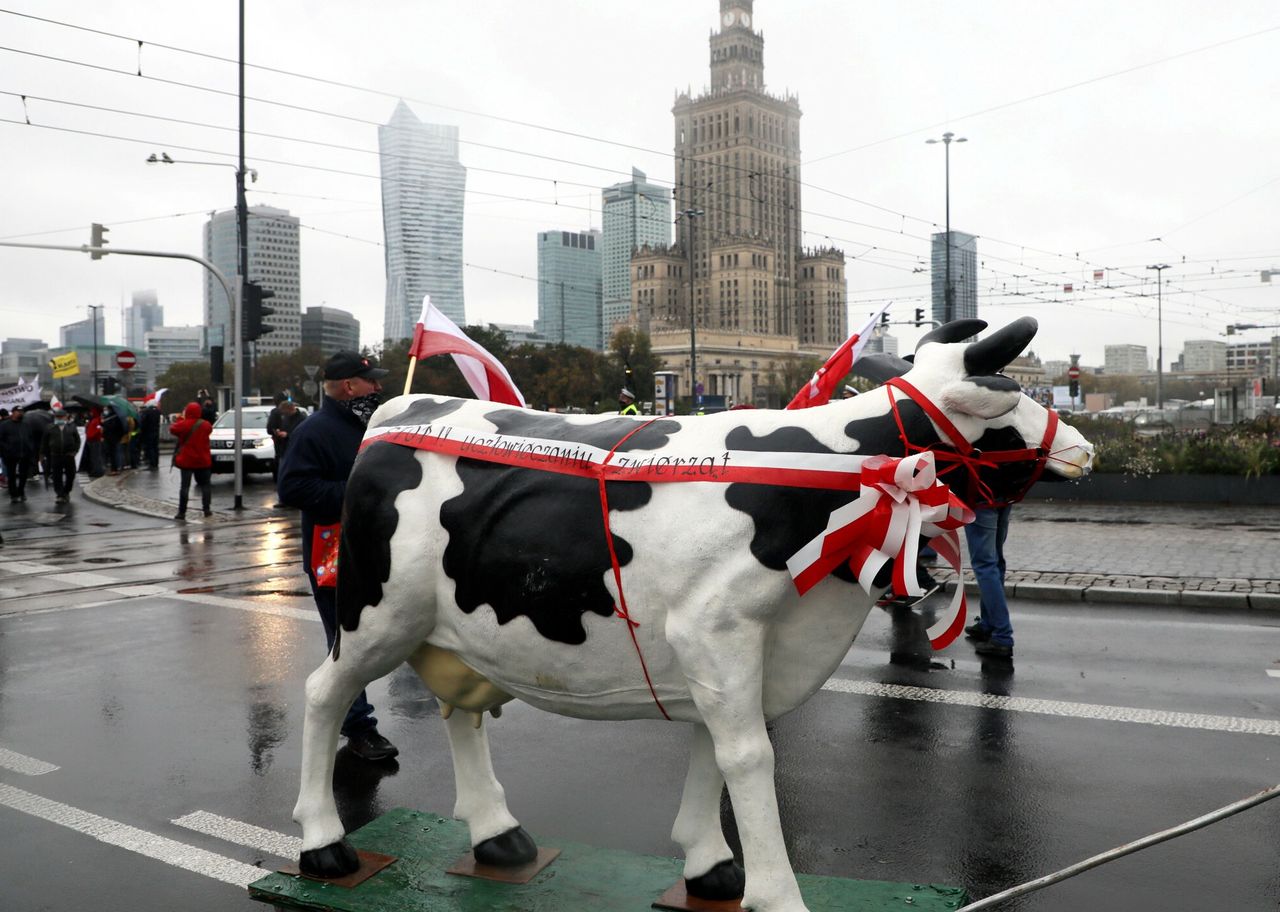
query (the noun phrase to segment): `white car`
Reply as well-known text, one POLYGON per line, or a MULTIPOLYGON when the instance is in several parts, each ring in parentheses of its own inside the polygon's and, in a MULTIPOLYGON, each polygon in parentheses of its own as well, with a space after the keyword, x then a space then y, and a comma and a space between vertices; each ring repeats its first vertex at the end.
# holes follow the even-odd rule
MULTIPOLYGON (((243 406, 242 433, 243 463, 245 472, 273 472, 276 456, 274 441, 267 433, 267 422, 273 406, 243 406)), ((234 468, 234 432, 235 412, 230 410, 217 417, 209 438, 213 462, 213 473, 232 472, 234 468)), ((298 407, 305 415, 308 409, 298 407)))

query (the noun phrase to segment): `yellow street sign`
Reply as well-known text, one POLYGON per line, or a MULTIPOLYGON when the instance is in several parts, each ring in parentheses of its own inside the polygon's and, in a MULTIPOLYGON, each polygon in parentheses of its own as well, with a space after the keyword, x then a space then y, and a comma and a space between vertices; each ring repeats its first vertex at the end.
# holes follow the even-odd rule
POLYGON ((73 351, 69 353, 51 358, 48 363, 52 371, 52 377, 55 379, 80 374, 80 368, 77 353, 73 351))

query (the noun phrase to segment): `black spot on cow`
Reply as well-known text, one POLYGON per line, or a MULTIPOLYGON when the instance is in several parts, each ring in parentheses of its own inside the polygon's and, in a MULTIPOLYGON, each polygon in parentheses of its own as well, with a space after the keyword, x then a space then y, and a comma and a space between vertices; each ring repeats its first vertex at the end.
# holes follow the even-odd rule
POLYGON ((468 400, 452 398, 426 398, 414 401, 402 412, 379 421, 370 427, 377 427, 389 425, 411 425, 426 424, 455 412, 468 400))
MULTIPOLYGON (((830 513, 857 497, 857 492, 750 484, 731 484, 724 495, 730 507, 746 513, 753 519, 755 529, 751 544, 752 553, 764 566, 774 570, 785 570, 787 560, 825 528, 830 513)), ((905 456, 907 452, 892 413, 873 418, 853 420, 843 428, 850 441, 848 452, 869 455, 881 454, 896 457, 905 456)), ((747 427, 737 427, 728 434, 727 447, 731 450, 782 452, 835 453, 807 432, 797 428, 784 428, 758 438, 747 427)), ((904 401, 897 406, 911 443, 926 447, 939 440, 924 412, 912 402, 904 401)), ((839 579, 854 583, 857 579, 847 565, 842 565, 832 572, 839 579)))
MULTIPOLYGON (((544 638, 568 644, 582 644, 587 636, 581 619, 587 611, 607 618, 614 613, 614 602, 604 582, 612 567, 604 530, 599 489, 596 480, 463 458, 456 463, 464 492, 442 504, 441 521, 450 538, 444 554, 444 570, 456 583, 456 603, 467 614, 489 604, 500 624, 525 616, 544 638)), ((503 435, 532 437, 562 442, 567 452, 577 443, 622 451, 662 447, 680 427, 675 421, 657 421, 644 427, 619 446, 619 441, 639 426, 633 419, 623 418, 578 425, 558 416, 517 410, 496 410, 485 415, 503 435)), ((650 502, 651 485, 635 482, 614 482, 606 485, 610 511, 634 510, 650 502)), ((633 560, 633 549, 626 540, 614 534, 613 543, 621 567, 633 560)))
POLYGON ((379 605, 383 592, 382 585, 389 579, 391 571, 390 540, 398 525, 398 513, 395 507, 396 497, 402 492, 418 486, 422 480, 422 471, 414 449, 387 443, 374 443, 360 452, 348 481, 341 525, 339 573, 336 597, 337 615, 341 628, 351 632, 357 629, 363 608, 379 605))

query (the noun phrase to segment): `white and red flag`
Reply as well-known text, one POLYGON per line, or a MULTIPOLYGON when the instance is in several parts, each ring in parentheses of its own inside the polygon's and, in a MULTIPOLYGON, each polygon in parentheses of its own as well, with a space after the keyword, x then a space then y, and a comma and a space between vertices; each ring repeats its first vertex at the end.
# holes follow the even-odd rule
POLYGON ((838 384, 849 372, 870 338, 877 322, 888 307, 887 302, 879 310, 872 314, 865 324, 842 344, 817 371, 785 408, 798 409, 828 404, 838 384))
POLYGON ((159 407, 162 397, 168 390, 168 388, 160 388, 144 400, 144 406, 152 406, 159 407))
POLYGON ((465 335, 449 318, 432 305, 428 294, 424 298, 422 311, 416 327, 409 353, 411 357, 422 359, 433 355, 450 354, 477 398, 523 407, 527 404, 503 365, 485 349, 465 335))

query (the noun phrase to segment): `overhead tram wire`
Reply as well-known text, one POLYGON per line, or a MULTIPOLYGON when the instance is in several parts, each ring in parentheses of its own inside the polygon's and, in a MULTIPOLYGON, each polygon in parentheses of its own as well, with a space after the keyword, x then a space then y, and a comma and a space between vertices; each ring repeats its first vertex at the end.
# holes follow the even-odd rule
MULTIPOLYGON (((211 87, 165 79, 161 77, 148 76, 139 72, 134 74, 127 71, 80 61, 0 46, 0 51, 7 51, 39 57, 78 66, 82 66, 113 73, 120 75, 134 76, 180 87, 227 96, 235 96, 236 93, 211 87)), ((384 126, 377 122, 325 110, 296 105, 290 103, 255 97, 248 97, 252 101, 286 108, 306 113, 330 117, 373 127, 384 126)), ((896 234, 929 243, 930 239, 921 237, 917 235, 907 235, 901 230, 867 223, 841 217, 799 209, 798 215, 807 215, 814 218, 826 218, 868 229, 896 234)), ((895 215, 904 219, 909 218, 937 227, 936 223, 930 220, 900 212, 860 200, 852 197, 799 181, 800 186, 822 192, 830 192, 837 196, 863 205, 867 205, 895 215)), ((1023 250, 1033 250, 1057 257, 1097 268, 1100 265, 1081 260, 1078 255, 1074 257, 1025 245, 1015 243, 984 235, 978 235, 985 240, 1019 248, 1023 250)), ((272 68, 259 66, 259 68, 270 71, 305 79, 314 79, 320 82, 379 94, 389 97, 405 97, 375 90, 324 79, 320 77, 310 77, 303 74, 290 73, 286 71, 279 71, 272 68)), ((719 162, 706 162, 709 167, 729 169, 743 172, 755 177, 761 173, 752 169, 719 162)), ((611 173, 624 173, 620 170, 559 159, 561 163, 590 168, 611 173)), ((233 62, 228 59, 192 50, 166 46, 167 49, 182 53, 188 53, 228 62, 233 62)), ((325 145, 334 145, 304 139, 279 136, 280 140, 325 145)), ((527 154, 522 151, 494 146, 487 146, 488 148, 520 155, 527 154)), ((110 33, 100 32, 105 35, 122 40, 142 42, 140 40, 110 33)), ((558 131, 557 128, 544 127, 534 124, 524 124, 536 128, 577 135, 569 131, 558 131)), ((72 28, 84 28, 70 23, 61 23, 54 20, 41 20, 72 28)), ((989 253, 983 257, 1000 260, 1010 263, 1018 262, 1007 258, 1001 258, 989 253)), ((746 202, 749 198, 739 195, 726 195, 731 199, 746 202)), ((486 116, 517 123, 524 123, 494 115, 479 114, 478 116, 486 116)), ((648 152, 665 157, 675 156, 653 150, 642 149, 648 152)), ((121 112, 132 116, 148 117, 153 116, 135 112, 121 112)), ((1068 277, 1066 270, 1048 273, 1068 277)), ((719 206, 718 210, 727 214, 733 211, 719 206)), ((73 102, 63 102, 55 100, 48 100, 54 103, 77 104, 73 102)), ((550 160, 557 160, 551 156, 540 156, 550 160)), ((599 139, 600 142, 611 143, 607 140, 599 139)), ((433 104, 423 100, 422 104, 433 104)), ((535 178, 531 179, 545 180, 546 178, 535 178)), ((228 128, 213 127, 217 129, 230 129, 228 128)), ((678 188, 671 186, 673 192, 678 188)), ((579 184, 581 186, 591 186, 593 185, 579 184)), ((9 12, 1 9, 0 13, 9 12)), ((211 126, 209 125, 194 125, 198 126, 211 126)), ((662 182, 655 182, 660 186, 662 182)), ((727 194, 720 193, 722 197, 727 194)), ((169 119, 161 117, 158 119, 169 119)))
MULTIPOLYGON (((12 48, 0 47, 0 50, 6 50, 16 53, 25 54, 80 66, 84 66, 121 75, 138 76, 171 85, 224 95, 233 95, 234 93, 195 84, 164 79, 160 77, 150 76, 140 73, 134 74, 127 71, 54 56, 35 53, 12 48)), ((274 105, 322 116, 327 116, 364 124, 375 127, 382 126, 376 122, 328 111, 255 97, 251 99, 257 102, 274 105)), ((463 109, 455 109, 463 112, 538 129, 543 129, 568 135, 595 140, 604 143, 627 146, 597 137, 590 137, 583 134, 577 134, 572 131, 565 131, 543 125, 529 123, 482 112, 468 112, 463 109)), ((884 207, 874 204, 834 191, 829 191, 825 188, 799 181, 799 185, 820 192, 829 192, 838 197, 863 205, 871 206, 885 212, 893 214, 904 219, 909 218, 932 225, 936 228, 936 223, 916 216, 912 216, 884 207)), ((275 72, 303 79, 311 79, 324 83, 382 95, 389 97, 404 97, 381 91, 325 79, 321 77, 311 77, 304 74, 293 73, 259 65, 252 65, 265 71, 275 72)), ((803 210, 799 210, 800 214, 818 218, 825 218, 877 231, 883 231, 901 235, 906 233, 884 226, 876 225, 832 215, 803 210)), ((1058 257, 1067 260, 1098 268, 1099 264, 1092 264, 1083 260, 1077 255, 1073 257, 1067 255, 1039 249, 987 236, 979 236, 993 243, 998 243, 1016 247, 1025 250, 1036 250, 1050 256, 1058 257)), ((131 39, 126 36, 89 29, 69 23, 63 23, 38 17, 27 17, 71 28, 83 29, 121 40, 133 41, 143 44, 147 43, 137 39, 131 39)), ((574 162, 549 156, 537 156, 550 160, 554 160, 564 163, 614 173, 623 173, 619 169, 615 169, 578 162, 574 162)), ((187 53, 227 62, 233 62, 228 58, 224 58, 174 46, 164 46, 154 42, 156 47, 161 47, 181 53, 187 53)), ((741 171, 753 176, 761 173, 752 169, 715 161, 704 163, 710 167, 725 168, 741 171)), ((298 138, 275 136, 283 141, 294 141, 341 148, 335 144, 330 144, 298 138)), ((535 153, 526 153, 520 150, 507 149, 495 146, 486 147, 515 154, 525 154, 538 155, 535 153)), ((989 258, 1011 263, 1018 262, 1010 259, 998 257, 988 253, 984 255, 984 259, 989 258)), ((1055 271, 1042 270, 1048 274, 1060 275, 1067 279, 1071 276, 1065 271, 1055 271)), ((666 157, 668 154, 655 150, 643 149, 642 147, 628 146, 637 149, 666 157)), ((746 197, 721 193, 719 196, 746 201, 746 197)), ((528 176, 529 179, 542 180, 548 180, 554 183, 559 181, 553 178, 545 178, 537 176, 528 176)), ((929 238, 924 238, 914 235, 905 235, 914 239, 928 242, 929 238)), ((419 103, 437 106, 430 102, 409 98, 419 103)), ((70 102, 61 102, 50 99, 43 99, 54 103, 77 104, 70 102)), ((153 116, 132 112, 121 112, 138 116, 153 116)), ((506 174, 510 176, 518 176, 508 172, 502 172, 494 171, 493 173, 506 174)), ((720 211, 728 213, 733 211, 721 207, 720 211)), ((578 186, 595 186, 593 185, 577 183, 578 186)), ((0 13, 7 13, 12 11, 0 10, 0 13)), ((367 153, 369 151, 352 149, 352 151, 362 151, 367 153)), ((479 172, 486 169, 474 168, 479 172)), ((915 255, 905 252, 901 252, 905 255, 915 255)), ((855 241, 851 243, 866 243, 855 241)), ((194 125, 198 126, 210 126, 208 125, 194 125)), ((449 106, 438 106, 447 108, 449 106)), ((168 119, 162 117, 158 119, 168 119)))

